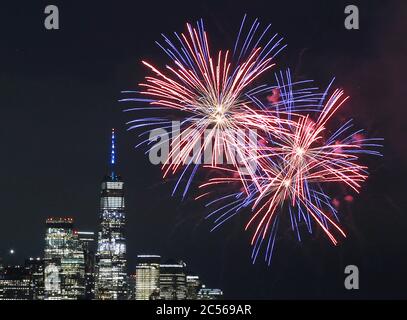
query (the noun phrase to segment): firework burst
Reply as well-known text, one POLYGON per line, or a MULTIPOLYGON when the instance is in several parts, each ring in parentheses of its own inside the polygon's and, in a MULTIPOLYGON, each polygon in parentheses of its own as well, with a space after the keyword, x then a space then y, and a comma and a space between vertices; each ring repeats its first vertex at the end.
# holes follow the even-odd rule
MULTIPOLYGON (((158 44, 172 60, 172 65, 167 65, 164 72, 147 61, 142 62, 153 74, 146 77, 145 82, 140 84, 142 90, 138 93, 146 98, 121 99, 124 101, 148 101, 151 110, 155 109, 167 111, 167 116, 138 119, 129 122, 130 129, 155 126, 168 129, 176 119, 180 122, 180 136, 171 140, 171 149, 163 166, 164 177, 182 171, 175 189, 190 167, 192 171, 188 180, 184 195, 199 164, 209 162, 214 166, 226 163, 239 169, 240 177, 247 173, 253 175, 252 163, 245 162, 248 158, 244 151, 247 147, 241 135, 254 134, 251 140, 259 138, 256 131, 267 129, 276 134, 282 129, 276 124, 282 120, 264 112, 264 107, 257 96, 273 89, 265 85, 254 85, 261 75, 274 66, 273 59, 284 47, 276 34, 268 36, 270 25, 260 32, 260 23, 256 19, 245 36, 245 17, 242 23, 233 51, 220 51, 214 56, 210 50, 208 38, 201 19, 194 27, 187 23, 187 33, 175 34, 176 41, 172 42, 168 37, 164 36, 165 45, 158 44), (205 155, 209 154, 210 161, 205 155), (244 163, 238 164, 239 159, 244 163)), ((128 110, 142 110, 142 107, 128 110)), ((149 143, 148 138, 141 143, 149 143)))
MULTIPOLYGON (((329 98, 318 107, 313 104, 298 106, 292 101, 285 101, 286 94, 281 95, 281 101, 274 106, 279 106, 285 116, 290 115, 291 122, 280 122, 281 126, 286 126, 284 133, 269 139, 270 143, 258 148, 259 153, 255 160, 259 167, 255 176, 245 176, 248 193, 242 192, 232 193, 212 201, 208 205, 218 204, 226 201, 226 205, 222 205, 208 216, 217 215, 214 230, 245 208, 250 208, 251 216, 244 229, 254 229, 251 242, 253 249, 252 259, 256 260, 263 243, 267 238, 265 260, 270 264, 279 220, 285 212, 289 213, 292 228, 301 240, 299 225, 302 220, 311 233, 313 220, 325 233, 333 244, 337 244, 336 234, 346 236, 339 224, 338 216, 329 196, 324 191, 324 185, 335 183, 342 183, 358 193, 367 176, 367 167, 358 164, 360 153, 379 155, 373 148, 380 146, 375 139, 360 138, 361 131, 349 132, 352 126, 351 119, 331 134, 327 127, 329 121, 348 98, 342 90, 335 90, 329 98), (297 113, 289 112, 295 109, 297 113)), ((212 179, 201 187, 224 184, 237 183, 233 170, 227 170, 232 176, 212 179)), ((321 97, 327 97, 325 92, 321 97)), ((224 168, 217 168, 224 171, 224 168)))
MULTIPOLYGON (((334 245, 338 244, 337 236, 347 236, 339 223, 337 211, 326 191, 328 186, 337 184, 344 185, 357 193, 368 176, 367 167, 360 164, 360 154, 381 155, 375 148, 380 146, 377 139, 368 139, 359 131, 352 131, 352 120, 347 121, 336 130, 331 130, 333 118, 348 98, 340 88, 328 95, 331 85, 322 93, 308 81, 293 82, 290 71, 275 73, 275 86, 258 83, 259 79, 274 66, 274 57, 285 47, 277 34, 269 36, 270 24, 262 30, 257 19, 246 29, 246 15, 242 22, 233 50, 218 51, 215 55, 210 49, 208 37, 201 19, 195 26, 187 24, 186 33, 174 34, 173 40, 163 35, 164 44, 157 43, 172 61, 164 68, 160 68, 149 62, 143 61, 150 73, 140 85, 141 91, 123 91, 127 94, 137 93, 137 97, 125 98, 120 101, 148 103, 146 107, 131 108, 125 111, 152 111, 161 112, 162 116, 139 118, 128 122, 129 129, 149 128, 139 136, 147 135, 154 126, 164 130, 170 129, 172 133, 146 152, 169 143, 168 155, 162 163, 164 177, 179 173, 173 194, 184 181, 184 197, 198 169, 203 164, 219 175, 201 184, 200 188, 206 191, 195 199, 208 198, 216 194, 218 189, 227 190, 227 194, 207 200, 207 206, 218 206, 207 217, 215 217, 214 230, 242 211, 250 213, 245 229, 252 230, 252 260, 256 260, 261 249, 265 247, 265 261, 270 265, 280 218, 288 214, 292 229, 301 241, 300 225, 304 223, 311 234, 314 224, 321 228, 334 245), (251 135, 251 140, 247 145, 247 134, 251 135), (174 132, 174 123, 179 125, 174 132)), ((155 142, 151 137, 142 141, 138 146, 155 142)))

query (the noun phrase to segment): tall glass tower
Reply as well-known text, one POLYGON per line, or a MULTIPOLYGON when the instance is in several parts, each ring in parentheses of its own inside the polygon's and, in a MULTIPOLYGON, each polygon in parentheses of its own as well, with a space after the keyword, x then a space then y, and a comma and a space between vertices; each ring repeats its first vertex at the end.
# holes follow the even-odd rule
POLYGON ((84 256, 83 251, 80 247, 77 233, 73 228, 73 219, 68 217, 57 217, 46 219, 46 234, 45 241, 44 264, 45 264, 44 275, 45 295, 44 299, 50 300, 83 299, 85 290, 84 283, 84 256))
POLYGON ((123 188, 124 184, 120 176, 117 175, 115 171, 116 158, 115 141, 115 133, 113 128, 111 139, 111 149, 109 167, 109 172, 102 182, 101 187, 100 212, 100 225, 98 235, 98 241, 96 257, 96 279, 95 287, 96 299, 119 300, 127 299, 126 247, 124 233, 125 223, 125 212, 124 193, 123 188))
POLYGON ((160 280, 160 265, 161 257, 157 255, 137 255, 136 278, 136 283, 135 300, 150 300, 154 299, 154 296, 159 296, 160 280))

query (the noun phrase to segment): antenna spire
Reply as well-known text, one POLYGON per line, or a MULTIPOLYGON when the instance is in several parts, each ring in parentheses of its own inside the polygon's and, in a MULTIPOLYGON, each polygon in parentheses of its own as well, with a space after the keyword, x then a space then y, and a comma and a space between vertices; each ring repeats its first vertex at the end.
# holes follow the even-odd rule
POLYGON ((112 128, 111 135, 111 148, 110 161, 111 173, 112 179, 115 175, 114 172, 114 168, 116 161, 115 141, 115 130, 116 129, 112 128))

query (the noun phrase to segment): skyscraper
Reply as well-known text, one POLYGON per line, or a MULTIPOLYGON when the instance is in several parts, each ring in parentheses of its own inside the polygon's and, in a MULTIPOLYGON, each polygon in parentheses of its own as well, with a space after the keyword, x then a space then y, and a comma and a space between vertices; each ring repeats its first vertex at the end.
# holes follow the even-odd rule
POLYGON ((46 228, 44 264, 45 265, 44 272, 44 298, 49 300, 84 299, 84 255, 80 245, 77 233, 73 228, 73 218, 58 218, 48 218, 46 221, 46 228))
POLYGON ((136 278, 136 289, 135 300, 147 300, 154 299, 159 294, 160 284, 160 263, 161 257, 157 255, 137 255, 136 278))
POLYGON ((134 272, 133 274, 129 274, 128 277, 127 283, 128 287, 128 293, 127 291, 128 296, 128 300, 136 300, 136 275, 134 272))
POLYGON ((186 279, 187 289, 187 299, 190 300, 196 300, 197 298, 198 293, 202 286, 202 283, 199 277, 200 276, 191 275, 187 275, 186 279))
POLYGON ((96 259, 96 299, 122 300, 127 298, 127 292, 126 283, 127 279, 126 264, 126 248, 124 232, 125 224, 125 212, 124 193, 123 188, 124 184, 120 176, 118 176, 115 170, 116 159, 115 140, 115 133, 113 128, 111 139, 111 148, 109 168, 109 172, 102 182, 101 188, 100 211, 100 225, 98 235, 98 241, 96 259))
POLYGON ((94 274, 95 266, 95 256, 94 251, 95 233, 87 231, 79 231, 77 232, 80 245, 84 255, 84 283, 85 289, 84 300, 90 300, 94 299, 95 295, 95 272, 94 274))
POLYGON ((187 297, 186 272, 186 265, 183 261, 177 262, 168 261, 166 264, 160 264, 160 299, 165 300, 185 300, 187 297))
POLYGON ((44 260, 38 257, 34 258, 31 257, 25 261, 25 267, 28 272, 30 276, 31 284, 33 293, 32 300, 44 300, 44 260))
POLYGON ((33 299, 33 289, 32 284, 28 270, 22 266, 17 265, 15 266, 5 266, 0 274, 0 300, 29 300, 33 299))

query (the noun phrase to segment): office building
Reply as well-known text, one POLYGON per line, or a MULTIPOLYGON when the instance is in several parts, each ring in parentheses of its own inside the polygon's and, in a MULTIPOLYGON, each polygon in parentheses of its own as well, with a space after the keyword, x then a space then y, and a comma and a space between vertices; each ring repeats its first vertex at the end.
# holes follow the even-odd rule
POLYGON ((159 296, 160 286, 160 263, 161 257, 157 255, 137 255, 136 278, 136 289, 135 300, 150 300, 154 299, 159 296))
POLYGON ((187 299, 190 300, 195 300, 197 299, 198 293, 202 286, 202 282, 200 280, 199 276, 191 275, 187 275, 186 279, 187 289, 187 299))
POLYGON ((0 273, 0 300, 33 300, 33 289, 32 284, 28 270, 24 266, 16 265, 14 266, 3 266, 3 267, 0 273))
POLYGON ((116 162, 115 137, 115 132, 112 130, 111 146, 109 172, 102 182, 101 186, 100 213, 99 217, 100 221, 96 256, 95 289, 96 299, 119 300, 127 299, 128 295, 127 290, 127 274, 126 247, 124 231, 125 225, 125 217, 124 184, 120 176, 117 175, 115 166, 116 162))
POLYGON ((25 261, 25 267, 29 275, 31 283, 32 291, 32 300, 44 300, 44 261, 41 257, 33 258, 31 257, 25 261))
POLYGON ((95 255, 94 251, 95 241, 95 233, 88 231, 78 231, 77 233, 80 245, 84 255, 84 285, 85 289, 84 298, 86 300, 91 300, 95 298, 95 255))
POLYGON ((46 222, 45 252, 44 257, 44 299, 51 300, 66 300, 83 299, 85 293, 84 276, 85 272, 84 267, 84 254, 80 244, 77 232, 73 228, 73 218, 59 218, 49 218, 46 222))
POLYGON ((170 261, 165 264, 160 264, 160 293, 159 297, 163 300, 185 300, 187 297, 186 270, 186 265, 183 261, 177 262, 170 261))
POLYGON ((222 290, 218 289, 214 289, 206 288, 204 284, 201 289, 199 291, 197 296, 197 300, 218 300, 222 299, 223 295, 223 294, 222 290))

